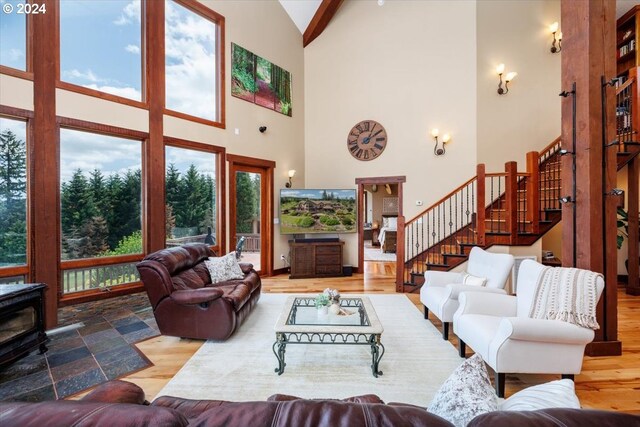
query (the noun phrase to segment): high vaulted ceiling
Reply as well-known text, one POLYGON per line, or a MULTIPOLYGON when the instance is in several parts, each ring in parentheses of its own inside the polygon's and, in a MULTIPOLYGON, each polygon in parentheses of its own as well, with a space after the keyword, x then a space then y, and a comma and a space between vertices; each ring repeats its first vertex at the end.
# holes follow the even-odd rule
POLYGON ((279 0, 280 3, 291 18, 301 33, 304 33, 317 10, 321 4, 321 0, 279 0))

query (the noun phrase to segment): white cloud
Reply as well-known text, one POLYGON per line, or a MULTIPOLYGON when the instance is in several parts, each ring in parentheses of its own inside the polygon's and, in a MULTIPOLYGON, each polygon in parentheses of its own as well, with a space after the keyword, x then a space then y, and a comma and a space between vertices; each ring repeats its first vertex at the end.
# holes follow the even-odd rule
POLYGON ((186 173, 190 165, 194 165, 200 173, 210 176, 215 179, 216 159, 216 154, 210 153, 205 153, 200 151, 171 147, 167 147, 166 152, 166 163, 167 169, 171 163, 182 174, 186 173))
POLYGON ((134 88, 130 87, 121 87, 106 85, 89 84, 82 86, 92 89, 104 92, 123 97, 135 100, 141 100, 142 96, 140 91, 134 88))
POLYGON ((12 48, 7 52, 8 57, 11 62, 18 61, 24 58, 25 54, 23 50, 19 49, 12 48))
POLYGON ((61 182, 65 182, 69 180, 77 169, 81 169, 86 176, 95 169, 101 170, 105 176, 117 173, 123 174, 130 170, 134 171, 141 168, 141 143, 136 141, 67 129, 61 129, 60 138, 61 182))
POLYGON ((214 23, 167 1, 165 32, 166 30, 165 45, 167 61, 166 70, 166 84, 167 108, 209 119, 215 119, 217 114, 215 93, 217 88, 216 75, 216 59, 215 44, 216 27, 214 23))
POLYGON ((125 51, 136 54, 140 54, 140 47, 136 45, 132 45, 130 44, 125 47, 125 51))
POLYGON ((121 26, 129 24, 135 21, 139 23, 141 20, 141 9, 140 0, 133 0, 124 7, 122 13, 113 23, 118 26, 121 26))
POLYGON ((75 69, 70 70, 63 70, 63 78, 70 79, 77 79, 84 80, 96 83, 105 81, 104 79, 100 79, 93 71, 89 69, 85 72, 75 69))

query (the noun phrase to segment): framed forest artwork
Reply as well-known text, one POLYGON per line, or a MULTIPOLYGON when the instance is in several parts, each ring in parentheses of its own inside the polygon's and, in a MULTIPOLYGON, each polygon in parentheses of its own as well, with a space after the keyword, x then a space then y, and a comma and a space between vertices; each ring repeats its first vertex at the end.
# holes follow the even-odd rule
POLYGON ((231 92, 233 96, 276 111, 288 116, 292 117, 291 92, 291 73, 265 59, 232 42, 232 61, 231 92))

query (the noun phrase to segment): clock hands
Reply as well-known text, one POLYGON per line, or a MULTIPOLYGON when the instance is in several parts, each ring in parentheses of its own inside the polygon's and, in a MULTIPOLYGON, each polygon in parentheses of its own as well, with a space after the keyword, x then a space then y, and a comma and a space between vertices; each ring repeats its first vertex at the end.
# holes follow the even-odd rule
POLYGON ((373 129, 375 128, 375 123, 374 126, 371 131, 372 132, 369 136, 364 138, 362 142, 364 144, 368 144, 371 140, 373 138, 383 131, 383 129, 378 130, 377 132, 373 133, 373 129))

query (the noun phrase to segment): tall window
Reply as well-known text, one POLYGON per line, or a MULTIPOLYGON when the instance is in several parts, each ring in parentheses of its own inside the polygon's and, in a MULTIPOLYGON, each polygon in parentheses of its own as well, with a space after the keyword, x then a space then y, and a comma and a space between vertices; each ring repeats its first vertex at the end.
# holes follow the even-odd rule
POLYGON ((22 121, 0 117, 0 267, 7 267, 21 265, 25 265, 27 261, 27 229, 26 222, 27 200, 27 173, 26 160, 27 156, 26 141, 26 123, 22 121))
POLYGON ((0 40, 3 40, 0 44, 0 65, 2 65, 26 71, 27 58, 26 29, 26 14, 17 14, 17 2, 0 0, 0 7, 9 7, 4 4, 10 5, 12 9, 11 14, 4 11, 0 12, 0 40))
POLYGON ((112 0, 106 1, 84 0, 60 0, 60 76, 61 80, 88 88, 140 101, 142 97, 142 51, 141 0, 112 0))
POLYGON ((68 129, 60 129, 60 159, 62 256, 62 260, 122 255, 142 253, 141 214, 141 142, 132 140, 68 129))
POLYGON ((167 247, 176 246, 190 242, 203 242, 212 245, 218 244, 218 237, 216 233, 217 220, 216 191, 216 170, 217 154, 189 149, 166 146, 166 235, 167 247))
POLYGON ((171 0, 165 0, 165 39, 166 107, 171 110, 214 121, 219 121, 219 52, 223 47, 219 47, 218 24, 194 12, 171 0))

